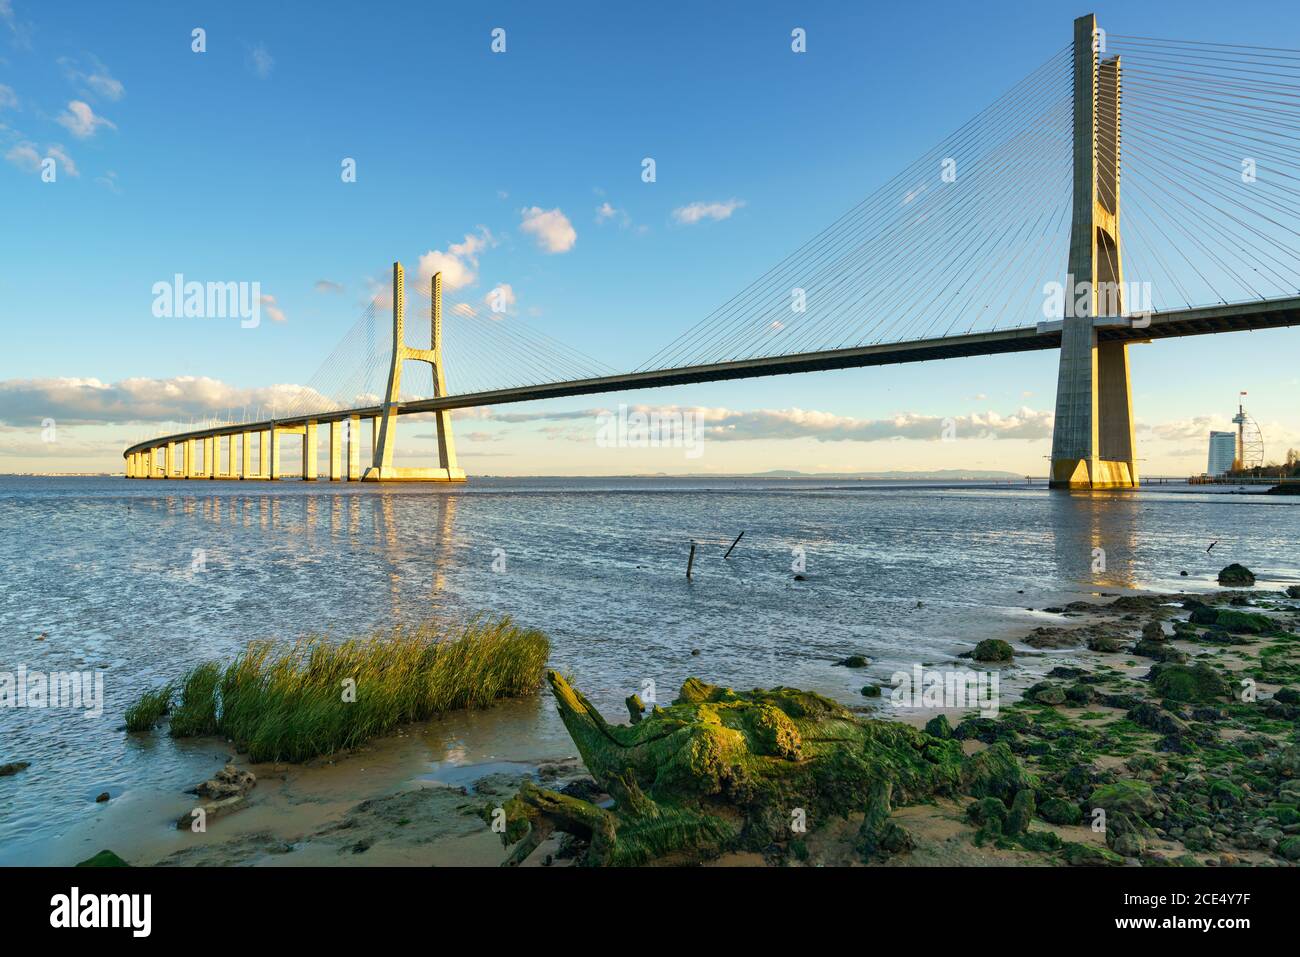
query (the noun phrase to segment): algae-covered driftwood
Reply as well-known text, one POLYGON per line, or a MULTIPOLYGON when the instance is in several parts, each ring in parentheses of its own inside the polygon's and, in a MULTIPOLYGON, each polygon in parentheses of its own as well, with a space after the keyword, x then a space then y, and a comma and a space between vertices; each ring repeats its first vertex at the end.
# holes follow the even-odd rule
POLYGON ((527 783, 505 806, 505 843, 516 846, 506 863, 519 863, 557 828, 585 841, 579 862, 600 865, 637 865, 651 862, 691 863, 737 848, 776 853, 833 818, 861 818, 857 847, 866 858, 907 848, 908 834, 890 819, 892 808, 938 796, 993 796, 1009 801, 1031 782, 1007 746, 998 743, 972 757, 964 757, 958 741, 940 739, 898 722, 859 719, 835 702, 813 693, 786 688, 737 692, 689 678, 673 703, 628 726, 608 724, 581 693, 553 670, 547 676, 563 720, 595 781, 614 801, 611 809, 527 783))

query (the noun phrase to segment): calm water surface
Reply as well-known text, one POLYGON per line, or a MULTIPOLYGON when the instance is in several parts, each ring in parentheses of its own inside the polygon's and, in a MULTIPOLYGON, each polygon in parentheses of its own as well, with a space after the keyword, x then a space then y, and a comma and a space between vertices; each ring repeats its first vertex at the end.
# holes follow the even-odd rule
MULTIPOLYGON (((665 701, 689 674, 744 687, 783 683, 815 689, 855 704, 859 686, 917 662, 944 662, 990 633, 1014 635, 1059 618, 1026 608, 1124 588, 1209 588, 1219 567, 1240 560, 1271 585, 1300 582, 1300 504, 1293 499, 1188 490, 1086 495, 1050 494, 1042 488, 755 480, 479 479, 460 489, 314 484, 131 482, 114 478, 0 478, 0 672, 98 670, 105 676, 106 707, 98 720, 67 709, 0 708, 0 762, 30 760, 28 771, 0 780, 0 864, 47 860, 42 849, 101 809, 94 796, 143 788, 183 790, 211 769, 211 758, 161 736, 127 736, 121 729, 123 710, 141 691, 206 659, 230 659, 250 639, 322 632, 341 637, 431 616, 456 621, 483 610, 505 612, 552 635, 552 665, 571 674, 611 718, 623 714, 622 699, 651 679, 665 701), (874 659, 867 673, 830 667, 852 651, 874 659), (684 576, 690 540, 699 542, 693 583, 684 576), (797 548, 806 556, 805 582, 793 579, 797 548), (722 552, 741 529, 745 537, 727 561, 722 552)), ((537 721, 559 726, 551 708, 541 707, 537 721)))

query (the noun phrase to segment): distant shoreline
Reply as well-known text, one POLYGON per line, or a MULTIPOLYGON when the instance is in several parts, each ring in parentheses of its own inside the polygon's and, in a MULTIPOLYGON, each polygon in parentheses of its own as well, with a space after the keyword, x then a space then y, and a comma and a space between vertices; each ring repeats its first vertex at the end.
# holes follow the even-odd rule
MULTIPOLYGON (((570 475, 481 473, 470 478, 513 479, 573 479, 577 480, 652 479, 677 480, 722 479, 788 480, 793 481, 949 481, 953 482, 1046 483, 1047 475, 1031 476, 1006 472, 983 472, 959 470, 942 470, 933 472, 871 472, 857 473, 835 472, 815 473, 775 471, 751 473, 666 473, 576 474, 570 475)), ((44 478, 67 477, 126 478, 120 471, 103 472, 0 472, 0 477, 37 477, 44 478)), ((1187 476, 1151 476, 1148 481, 1187 482, 1187 476)), ((171 481, 188 481, 178 478, 171 481)), ((283 480, 293 480, 292 475, 283 480)))

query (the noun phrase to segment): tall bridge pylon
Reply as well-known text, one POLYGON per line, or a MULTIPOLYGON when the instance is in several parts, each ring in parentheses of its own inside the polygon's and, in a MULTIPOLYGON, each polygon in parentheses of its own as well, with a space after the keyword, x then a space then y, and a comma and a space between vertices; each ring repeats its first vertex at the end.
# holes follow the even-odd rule
POLYGON ((431 333, 429 349, 412 348, 406 344, 404 329, 405 298, 404 271, 400 262, 394 262, 392 297, 393 323, 393 344, 391 361, 381 415, 377 419, 377 435, 373 445, 372 465, 362 474, 362 481, 404 481, 465 482, 466 474, 457 465, 450 410, 434 411, 438 443, 439 463, 438 468, 420 467, 397 467, 393 465, 403 362, 408 360, 428 362, 432 368, 435 399, 447 395, 442 349, 442 273, 435 273, 431 281, 431 333))
POLYGON ((1049 485, 1055 488, 1129 488, 1138 486, 1127 341, 1099 341, 1098 325, 1114 325, 1125 312, 1120 224, 1121 57, 1100 58, 1105 43, 1092 14, 1074 22, 1073 163, 1073 210, 1066 290, 1066 312, 1063 319, 1049 485))

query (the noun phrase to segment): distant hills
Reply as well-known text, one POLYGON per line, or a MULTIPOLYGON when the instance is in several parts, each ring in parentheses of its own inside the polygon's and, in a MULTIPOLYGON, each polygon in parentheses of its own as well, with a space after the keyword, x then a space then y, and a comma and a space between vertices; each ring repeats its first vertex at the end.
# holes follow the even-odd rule
POLYGON ((992 470, 962 469, 945 469, 930 471, 839 472, 826 472, 808 473, 795 470, 774 470, 758 473, 749 473, 731 477, 774 478, 849 479, 874 480, 1024 480, 1025 476, 1021 473, 992 470))
POLYGON ((848 480, 933 481, 1024 481, 1026 476, 1022 473, 992 470, 965 469, 949 469, 929 471, 837 472, 805 472, 794 470, 779 469, 760 472, 738 473, 654 473, 603 477, 700 479, 739 478, 770 479, 848 480))

